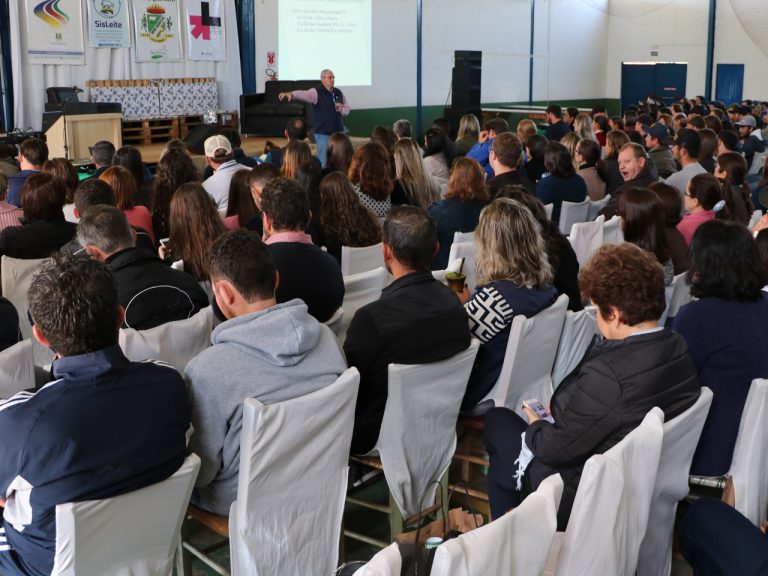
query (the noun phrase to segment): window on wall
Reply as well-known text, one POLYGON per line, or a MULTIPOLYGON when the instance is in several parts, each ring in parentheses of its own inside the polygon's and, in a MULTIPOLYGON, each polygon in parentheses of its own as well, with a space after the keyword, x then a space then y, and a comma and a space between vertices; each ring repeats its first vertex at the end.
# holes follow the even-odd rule
MULTIPOLYGON (((240 52, 242 86, 244 94, 252 93, 256 92, 255 49, 254 8, 254 0, 235 0, 235 4, 238 27, 238 40, 240 52)), ((8 0, 0 0, 2 2, 8 0)))

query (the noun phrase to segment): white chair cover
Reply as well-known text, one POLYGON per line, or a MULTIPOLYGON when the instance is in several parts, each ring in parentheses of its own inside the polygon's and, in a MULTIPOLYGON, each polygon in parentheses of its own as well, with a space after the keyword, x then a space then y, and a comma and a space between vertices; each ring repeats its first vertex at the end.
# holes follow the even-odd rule
POLYGON ((342 304, 343 314, 340 331, 337 335, 339 342, 343 344, 347 330, 358 309, 379 299, 388 278, 388 272, 383 266, 374 270, 344 277, 345 293, 342 304))
POLYGON ((563 201, 561 207, 559 222, 559 227, 562 234, 569 235, 573 224, 586 222, 589 213, 590 205, 590 199, 586 198, 581 202, 575 202, 563 201))
POLYGON ((463 273, 466 274, 466 285, 470 293, 474 291, 476 284, 475 249, 475 242, 462 242, 460 243, 454 242, 451 246, 448 262, 451 262, 457 258, 464 258, 463 273))
POLYGON ((324 324, 329 327, 337 338, 341 334, 344 314, 344 311, 342 307, 339 307, 334 314, 324 324))
POLYGON ((555 390, 560 384, 577 366, 581 361, 589 346, 594 336, 598 334, 596 322, 583 310, 578 312, 566 311, 563 327, 559 342, 552 375, 553 386, 555 390))
POLYGON ((202 351, 211 345, 211 335, 214 317, 212 307, 208 306, 188 319, 166 323, 151 329, 138 331, 133 329, 121 329, 119 335, 119 343, 128 360, 141 361, 148 359, 160 360, 169 364, 182 374, 188 362, 202 351))
POLYGON ((176 473, 166 480, 139 490, 108 499, 63 504, 56 506, 56 551, 52 576, 168 576, 171 572, 182 523, 201 461, 197 455, 190 454, 176 473))
POLYGON ((346 277, 352 275, 370 271, 380 267, 384 266, 384 261, 382 247, 382 242, 372 246, 366 247, 352 247, 342 246, 341 259, 341 267, 342 275, 346 277))
POLYGON ((636 568, 639 548, 647 527, 651 497, 660 457, 663 433, 662 426, 664 415, 660 408, 653 408, 638 427, 607 452, 593 456, 586 462, 566 532, 555 537, 544 574, 562 576, 578 576, 604 574, 614 576, 634 576, 636 568), (556 571, 551 570, 556 556, 556 571))
POLYGON ((603 236, 604 216, 601 215, 594 221, 573 224, 568 238, 576 254, 580 267, 584 266, 589 258, 603 243, 603 236))
POLYGON ((402 560, 397 543, 394 543, 389 546, 381 550, 364 566, 355 572, 353 576, 401 576, 402 560))
POLYGON ((283 402, 265 406, 256 399, 246 399, 244 403, 237 499, 230 509, 229 521, 231 566, 233 576, 332 574, 338 565, 339 539, 347 484, 348 462, 357 393, 360 375, 355 368, 349 368, 333 383, 318 391, 283 402))
POLYGON ((766 156, 768 156, 768 149, 762 152, 758 152, 754 153, 751 165, 749 166, 748 176, 753 175, 760 174, 764 166, 766 156))
POLYGON ((748 229, 751 230, 757 223, 763 215, 763 214, 762 210, 754 210, 750 218, 748 225, 748 229))
POLYGON ((454 232, 453 242, 456 243, 474 242, 475 236, 475 232, 474 231, 470 232, 454 232))
POLYGON ((473 339, 467 349, 444 361, 427 364, 411 365, 390 364, 388 374, 388 395, 379 436, 371 454, 378 453, 390 491, 404 518, 416 515, 422 498, 426 506, 431 506, 435 498, 436 485, 451 462, 456 445, 455 429, 461 403, 480 342, 473 339))
POLYGON ((647 530, 640 548, 637 569, 638 576, 669 576, 671 570, 672 536, 677 505, 689 492, 688 481, 691 462, 712 401, 712 393, 709 388, 703 387, 697 401, 686 411, 663 425, 663 440, 660 461, 653 492, 647 530))
POLYGON ((2 295, 14 304, 19 316, 19 327, 23 339, 32 339, 35 365, 42 366, 50 365, 55 355, 52 351, 38 343, 34 338, 28 316, 27 294, 32 281, 34 270, 46 259, 17 259, 4 256, 0 259, 0 281, 2 288, 2 295))
POLYGON ((596 201, 590 201, 588 214, 587 221, 594 221, 598 217, 598 213, 604 208, 611 199, 611 195, 607 194, 603 199, 596 201))
POLYGON ((540 574, 544 566, 557 525, 557 512, 564 485, 560 475, 555 474, 543 481, 537 491, 527 497, 518 507, 490 523, 446 542, 437 548, 430 576, 530 576, 540 574))
POLYGON ((620 244, 624 241, 619 219, 618 215, 614 217, 606 221, 605 221, 603 229, 603 244, 620 244))
POLYGON ((768 504, 768 443, 768 379, 756 379, 752 382, 741 419, 731 467, 728 475, 732 477, 735 499, 735 508, 757 526, 761 526, 766 520, 766 511, 768 504))
POLYGON ((553 208, 553 204, 551 203, 549 204, 545 204, 544 206, 545 212, 548 218, 550 219, 552 218, 553 208))
POLYGON ((665 321, 675 317, 683 306, 687 304, 691 301, 692 297, 690 293, 690 286, 686 280, 687 273, 682 273, 675 276, 671 285, 671 294, 667 304, 665 321))
POLYGON ((524 417, 521 401, 536 398, 546 405, 553 393, 552 372, 565 317, 568 300, 567 295, 561 295, 554 304, 531 318, 520 316, 514 317, 504 360, 498 381, 487 395, 473 410, 473 414, 484 414, 493 406, 509 408, 524 417))
POLYGON ((34 388, 35 384, 34 358, 32 340, 26 339, 0 352, 0 399, 6 399, 25 389, 34 388))

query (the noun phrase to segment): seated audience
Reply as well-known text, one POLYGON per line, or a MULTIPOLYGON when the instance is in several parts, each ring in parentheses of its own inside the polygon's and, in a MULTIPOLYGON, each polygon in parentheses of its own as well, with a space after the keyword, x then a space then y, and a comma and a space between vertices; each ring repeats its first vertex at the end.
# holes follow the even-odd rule
POLYGON ((312 156, 310 147, 306 142, 294 140, 289 142, 284 152, 281 170, 281 175, 286 178, 296 178, 299 167, 311 161, 312 156))
POLYGON ((715 169, 715 160, 717 153, 718 140, 715 132, 709 129, 702 129, 698 131, 701 143, 700 150, 698 159, 703 168, 709 173, 714 173, 715 169))
POLYGON ((337 171, 346 174, 351 164, 354 153, 354 149, 348 135, 344 133, 339 132, 331 135, 328 141, 327 160, 326 165, 323 169, 323 174, 326 175, 337 171))
POLYGON ((655 182, 649 185, 649 189, 655 192, 661 201, 664 212, 664 233, 666 241, 673 264, 675 276, 688 270, 688 245, 677 227, 682 218, 683 201, 681 197, 675 188, 661 182, 655 182))
POLYGON ((485 175, 482 168, 476 160, 466 157, 457 159, 454 163, 445 199, 431 205, 428 210, 429 216, 434 219, 439 247, 430 267, 434 270, 444 270, 448 263, 453 237, 456 232, 471 232, 475 230, 482 210, 489 200, 489 194, 485 182, 485 175))
POLYGON ((21 143, 18 155, 19 171, 8 178, 8 188, 7 201, 11 204, 23 209, 21 194, 23 186, 27 178, 41 171, 43 164, 48 160, 48 148, 46 142, 40 139, 34 138, 28 138, 21 143))
POLYGON ((0 529, 0 574, 19 576, 52 574, 57 536, 56 505, 76 501, 102 499, 137 490, 169 478, 182 464, 186 455, 186 434, 190 424, 188 394, 182 378, 172 367, 151 361, 129 362, 117 344, 122 315, 114 279, 104 264, 84 257, 58 255, 42 264, 34 276, 27 296, 35 340, 57 353, 52 368, 54 381, 34 392, 21 392, 0 406, 0 505, 4 506, 0 529))
POLYGON ((62 179, 66 185, 66 192, 65 203, 63 209, 66 221, 77 223, 78 218, 74 214, 74 195, 79 183, 78 175, 73 165, 69 160, 62 158, 54 158, 46 161, 42 167, 42 172, 49 173, 62 179))
POLYGON ((647 164, 647 157, 644 149, 641 145, 634 143, 627 143, 621 147, 618 156, 619 169, 623 182, 619 187, 613 190, 611 199, 600 212, 607 220, 618 214, 619 201, 624 191, 634 188, 645 188, 655 181, 647 164))
POLYGON ((35 259, 48 257, 53 252, 57 251, 74 237, 77 225, 66 221, 62 210, 66 195, 66 183, 61 179, 46 172, 30 175, 25 181, 21 193, 24 215, 22 225, 5 228, 0 233, 0 255, 23 259, 35 259))
POLYGON ((252 195, 250 185, 251 170, 240 170, 234 174, 231 180, 229 189, 227 211, 223 222, 226 228, 231 229, 241 227, 245 227, 248 222, 260 215, 252 195))
POLYGON ((132 226, 146 230, 154 243, 155 239, 152 223, 152 216, 148 209, 144 206, 134 204, 134 198, 138 192, 135 179, 129 169, 120 166, 110 166, 98 178, 108 183, 112 188, 115 194, 117 206, 125 214, 128 221, 132 226))
POLYGON ((725 201, 722 196, 722 187, 715 176, 705 173, 696 176, 690 180, 684 195, 684 208, 687 213, 681 220, 677 227, 689 246, 693 236, 698 227, 705 222, 718 218, 727 219, 728 211, 725 201))
POLYGON ((80 243, 91 256, 105 263, 116 279, 119 301, 124 310, 123 327, 139 330, 150 329, 165 323, 189 318, 208 305, 208 297, 195 279, 187 273, 173 269, 160 260, 154 253, 135 247, 134 234, 123 212, 112 206, 97 206, 86 211, 78 225, 77 235, 80 243))
POLYGON ((159 247, 159 254, 162 259, 179 260, 183 261, 183 269, 190 274, 199 282, 208 282, 210 278, 207 254, 214 240, 224 232, 225 228, 213 202, 200 184, 188 183, 179 187, 171 199, 169 219, 169 243, 159 247))
POLYGON ((404 138, 412 138, 412 126, 410 121, 406 119, 401 119, 394 122, 392 128, 398 140, 404 138))
POLYGON ((606 136, 610 129, 609 126, 609 119, 604 115, 593 115, 592 120, 592 127, 597 141, 600 146, 600 149, 605 146, 606 140, 606 136))
POLYGON ((613 195, 616 189, 623 184, 623 179, 619 166, 618 157, 621 149, 625 144, 629 143, 629 139, 624 131, 612 130, 606 135, 606 144, 604 148, 605 153, 603 158, 598 162, 597 166, 599 175, 606 183, 605 195, 613 195))
POLYGON ((548 142, 545 137, 534 133, 527 138, 524 152, 527 158, 525 165, 525 171, 528 178, 532 183, 537 184, 542 177, 547 171, 544 164, 546 146, 548 142))
POLYGON ((384 264, 394 277, 394 281, 382 291, 380 299, 359 309, 350 324, 344 345, 344 350, 348 363, 359 370, 361 377, 355 413, 352 452, 356 454, 366 453, 373 448, 378 438, 387 398, 388 368, 389 363, 422 364, 444 360, 469 347, 470 339, 466 316, 455 294, 448 288, 434 279, 428 268, 438 247, 434 224, 423 209, 412 206, 399 206, 394 208, 383 224, 384 264))
POLYGON ((559 142, 562 137, 571 132, 571 128, 570 125, 562 121, 562 108, 556 104, 552 104, 547 107, 546 112, 549 124, 546 131, 546 138, 550 141, 559 142))
POLYGON ((587 188, 587 195, 591 201, 595 201, 602 200, 606 194, 606 183, 601 177, 597 168, 601 153, 599 144, 593 140, 583 139, 577 144, 574 156, 577 164, 577 173, 584 181, 587 188))
POLYGON ((183 184, 198 182, 200 177, 188 153, 180 148, 174 148, 167 151, 160 159, 152 183, 152 194, 153 204, 152 211, 154 231, 158 239, 167 237, 169 232, 168 222, 171 198, 176 190, 183 184))
POLYGON ((713 393, 713 400, 691 466, 691 474, 717 476, 728 472, 747 394, 753 378, 768 378, 768 305, 768 295, 762 289, 768 281, 768 277, 751 234, 742 225, 712 220, 701 225, 694 235, 691 245, 691 263, 687 275, 695 301, 681 308, 674 319, 673 328, 685 338, 697 369, 701 385, 709 387, 713 393))
POLYGON ((757 125, 755 117, 750 114, 746 114, 739 120, 733 123, 738 132, 741 148, 741 150, 745 157, 747 164, 751 167, 754 155, 765 151, 766 147, 766 142, 761 129, 757 125))
POLYGON ((717 156, 727 152, 734 152, 741 153, 738 135, 733 131, 725 129, 718 133, 718 141, 717 156))
MULTIPOLYGON (((491 203, 481 214, 475 237, 475 261, 477 276, 477 289, 464 305, 469 319, 470 331, 481 343, 462 404, 462 410, 469 411, 491 391, 500 374, 506 350, 513 318, 521 314, 529 318, 551 305, 557 299, 557 292, 552 285, 553 271, 546 255, 546 249, 540 227, 530 210, 523 205, 507 198, 499 198, 491 203)), ((562 146, 552 141, 549 145, 562 146)))
POLYGON ((443 131, 436 128, 431 128, 424 134, 424 151, 423 162, 426 172, 436 179, 442 184, 448 181, 452 164, 455 157, 453 153, 453 146, 449 138, 443 131))
POLYGON ((583 179, 576 174, 570 154, 564 145, 558 142, 551 141, 546 145, 545 158, 545 167, 549 175, 541 178, 536 186, 536 194, 543 204, 553 204, 552 221, 558 224, 563 201, 578 202, 585 200, 587 192, 586 185, 583 179))
MULTIPOLYGON (((479 133, 478 142, 467 152, 466 156, 478 161, 486 172, 486 177, 491 179, 494 175, 493 170, 489 163, 490 148, 494 139, 500 134, 509 131, 508 122, 503 118, 496 117, 485 121, 483 125, 483 130, 479 133)), ((531 176, 530 179, 535 182, 531 176)))
POLYGON ((585 113, 578 113, 574 119, 572 130, 575 135, 579 136, 580 140, 589 140, 595 142, 600 146, 594 131, 591 117, 585 113))
POLYGON ((701 148, 701 140, 699 134, 695 130, 684 128, 677 131, 675 137, 674 144, 672 149, 674 158, 680 165, 681 169, 664 180, 664 182, 676 188, 681 195, 686 191, 688 184, 693 177, 699 174, 707 174, 706 170, 698 161, 701 148))
POLYGON ((2 142, 0 145, 0 173, 4 174, 8 178, 12 177, 19 171, 18 156, 18 151, 15 145, 10 143, 2 142))
POLYGON ((395 142, 399 139, 392 129, 381 125, 376 125, 373 130, 370 137, 370 141, 376 143, 380 144, 385 147, 390 157, 392 157, 395 142))
POLYGON ((655 192, 646 188, 632 188, 623 193, 619 202, 618 212, 624 241, 634 244, 654 255, 663 268, 665 286, 670 286, 674 278, 674 267, 664 232, 664 218, 665 214, 663 204, 655 192))
POLYGON ((409 138, 401 138, 394 145, 395 180, 392 196, 392 204, 410 204, 427 209, 431 204, 439 200, 443 191, 437 179, 427 173, 421 158, 420 150, 415 141, 409 138))
MULTIPOLYGON (((289 143, 293 141, 300 142, 306 142, 308 135, 308 130, 306 120, 301 117, 294 117, 289 120, 286 126, 284 133, 285 138, 287 138, 289 143)), ((266 156, 265 161, 270 163, 282 169, 284 155, 287 149, 287 144, 285 147, 273 149, 266 156)), ((313 162, 316 162, 320 167, 320 162, 317 157, 311 156, 313 162)), ((257 163, 253 161, 247 166, 255 167, 257 163)))
POLYGON ((320 246, 319 218, 320 210, 320 184, 323 179, 323 172, 321 167, 312 161, 303 163, 298 169, 295 178, 300 187, 305 193, 309 201, 311 215, 305 232, 311 236, 313 243, 320 246))
POLYGON ((0 297, 0 352, 12 346, 21 340, 21 335, 19 329, 19 318, 18 313, 12 303, 4 297, 0 297))
POLYGON ((473 146, 478 143, 480 128, 480 124, 477 118, 474 114, 465 114, 460 118, 459 127, 455 143, 458 156, 465 156, 473 146))
POLYGON ((90 149, 90 160, 96 168, 95 172, 89 178, 99 178, 104 171, 111 166, 116 150, 114 144, 109 141, 103 140, 95 143, 90 149))
POLYGON ((8 189, 8 180, 5 174, 0 171, 0 231, 8 227, 21 225, 20 219, 23 217, 23 210, 7 202, 6 197, 8 189))
POLYGON ((488 185, 491 199, 495 198, 503 187, 509 185, 522 185, 530 194, 535 194, 535 186, 520 169, 522 165, 522 144, 516 135, 510 132, 506 132, 497 136, 491 145, 489 155, 489 161, 494 173, 494 177, 488 180, 488 185))
POLYGON ((578 170, 578 162, 575 157, 576 149, 579 143, 583 139, 577 134, 572 132, 562 137, 559 142, 566 148, 573 164, 574 170, 578 170))
MULTIPOLYGON (((381 227, 376 217, 368 210, 362 206, 350 182, 344 174, 336 172, 328 175, 323 179, 320 185, 320 207, 318 215, 319 219, 320 246, 325 246, 327 250, 340 264, 342 246, 357 247, 366 247, 381 243, 381 227)), ((397 143, 407 141, 403 139, 397 143)))
POLYGON ((255 167, 250 171, 249 180, 249 185, 252 197, 257 210, 256 215, 247 222, 244 227, 257 233, 262 237, 263 231, 263 226, 261 210, 261 197, 264 186, 271 180, 280 176, 279 169, 270 163, 264 163, 255 167))
POLYGON ((579 263, 572 245, 560 231, 558 225, 548 218, 543 204, 538 198, 530 194, 520 186, 507 186, 500 191, 498 198, 508 198, 517 202, 528 208, 539 225, 544 242, 546 255, 554 274, 552 284, 557 291, 558 295, 565 294, 569 299, 568 309, 572 311, 580 311, 583 307, 578 284, 579 263))
POLYGON ((118 149, 112 159, 112 165, 121 166, 128 169, 134 177, 137 189, 133 201, 135 205, 144 207, 151 210, 152 206, 151 183, 152 177, 151 173, 143 161, 141 153, 137 147, 127 145, 118 149))
POLYGON ((225 210, 227 206, 229 187, 230 181, 234 173, 240 170, 245 170, 249 169, 235 159, 232 146, 228 139, 221 135, 214 135, 205 140, 204 146, 207 165, 213 169, 214 173, 203 182, 203 187, 214 201, 218 210, 225 210))
POLYGON ((669 149, 668 142, 670 140, 668 128, 662 122, 658 122, 651 125, 642 125, 642 131, 644 135, 644 143, 648 152, 649 159, 652 159, 661 178, 667 178, 678 170, 672 151, 669 149))
POLYGON ((278 304, 300 298, 308 307, 309 313, 321 322, 327 321, 341 305, 344 297, 344 284, 339 264, 332 256, 313 244, 310 236, 305 233, 310 216, 309 200, 296 181, 280 177, 272 180, 264 186, 261 199, 265 241, 273 258, 279 274, 276 295, 278 304))
POLYGON ((641 423, 649 410, 658 405, 668 421, 682 413, 695 402, 700 390, 695 367, 682 336, 656 325, 666 306, 662 268, 653 256, 628 242, 618 245, 604 245, 592 256, 579 275, 582 294, 591 301, 603 339, 595 339, 578 368, 559 385, 549 403, 552 422, 543 420, 528 408, 524 409, 528 422, 507 408, 493 408, 485 417, 484 439, 490 458, 488 488, 492 517, 498 518, 536 489, 541 481, 552 474, 560 473, 565 485, 558 512, 558 531, 566 528, 585 462, 592 456, 610 449, 641 423))
POLYGON ((226 233, 214 242, 210 255, 211 280, 216 301, 226 320, 215 328, 212 337, 213 346, 203 351, 186 366, 185 377, 191 389, 193 434, 188 449, 200 456, 202 462, 191 503, 225 517, 237 495, 243 400, 252 397, 267 405, 288 400, 314 392, 334 382, 346 368, 346 364, 332 332, 309 314, 306 305, 298 299, 278 304, 275 297, 278 275, 269 250, 254 231, 234 230, 226 233))
POLYGON ((723 196, 731 214, 731 219, 746 226, 749 222, 754 208, 751 198, 751 189, 746 180, 747 174, 747 163, 741 154, 733 152, 726 152, 717 157, 714 175, 720 180, 723 190, 723 196))
POLYGON ((380 218, 385 218, 391 207, 391 197, 393 186, 389 156, 386 150, 382 145, 369 142, 357 149, 354 154, 348 172, 348 176, 362 204, 380 218))

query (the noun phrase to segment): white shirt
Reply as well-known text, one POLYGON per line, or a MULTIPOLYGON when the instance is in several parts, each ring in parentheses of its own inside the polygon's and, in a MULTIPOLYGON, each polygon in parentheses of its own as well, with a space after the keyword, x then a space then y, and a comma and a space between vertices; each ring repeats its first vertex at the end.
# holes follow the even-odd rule
POLYGON ((239 163, 234 159, 219 166, 211 177, 205 180, 202 185, 205 190, 212 198, 220 211, 227 210, 230 182, 236 171, 243 170, 249 170, 249 168, 239 163))

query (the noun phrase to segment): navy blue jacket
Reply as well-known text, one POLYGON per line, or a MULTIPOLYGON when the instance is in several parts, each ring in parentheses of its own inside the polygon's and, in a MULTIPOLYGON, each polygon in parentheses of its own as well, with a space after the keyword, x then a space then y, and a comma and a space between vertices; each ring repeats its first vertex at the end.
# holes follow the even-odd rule
POLYGON ((584 181, 577 173, 565 178, 551 175, 541 178, 536 185, 536 196, 545 204, 553 204, 552 221, 559 224, 560 212, 563 201, 576 202, 581 202, 586 199, 587 189, 584 181))
POLYGON ((313 107, 313 113, 315 133, 329 135, 338 132, 344 132, 344 127, 341 114, 336 111, 336 103, 343 103, 344 99, 342 93, 337 87, 330 91, 321 84, 316 89, 318 97, 317 103, 313 107))
POLYGON ((23 392, 0 404, 0 494, 8 497, 1 524, 13 553, 10 557, 17 566, 8 567, 9 555, 0 553, 0 573, 48 575, 53 567, 56 533, 55 506, 62 503, 105 498, 133 491, 169 478, 181 465, 185 457, 186 445, 185 434, 190 424, 189 403, 184 381, 174 369, 164 364, 151 361, 136 363, 127 360, 118 346, 114 345, 95 352, 57 359, 53 364, 54 381, 36 392, 23 392))
POLYGON ((474 201, 463 201, 458 199, 450 198, 433 203, 428 210, 429 215, 435 220, 439 245, 439 249, 433 260, 431 268, 435 270, 445 269, 448 263, 454 232, 473 232, 478 225, 480 213, 486 204, 474 201))
POLYGON ((21 191, 26 180, 30 176, 41 172, 37 170, 20 170, 13 176, 8 178, 8 183, 7 202, 13 205, 21 208, 21 191))

